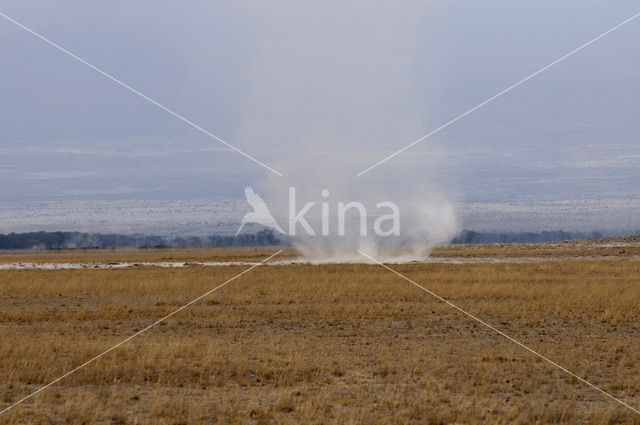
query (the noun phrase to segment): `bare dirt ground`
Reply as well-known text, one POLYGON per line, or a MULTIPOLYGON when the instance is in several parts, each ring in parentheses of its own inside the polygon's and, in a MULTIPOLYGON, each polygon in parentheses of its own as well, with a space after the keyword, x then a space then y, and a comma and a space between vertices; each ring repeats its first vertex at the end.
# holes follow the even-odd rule
MULTIPOLYGON (((41 250, 0 250, 0 270, 50 269, 106 269, 148 266, 168 267, 250 265, 261 260, 279 249, 283 249, 282 254, 267 264, 274 265, 305 264, 310 262, 286 247, 239 247, 234 249, 224 248, 155 248, 149 249, 129 248, 105 249, 41 250)), ((436 248, 430 252, 429 257, 421 262, 428 263, 506 263, 552 261, 559 258, 581 260, 612 258, 640 259, 640 236, 549 243, 527 244, 450 245, 436 248)))
MULTIPOLYGON (((343 423, 603 424, 640 424, 639 415, 381 267, 367 264, 293 264, 258 267, 1 415, 0 423, 188 424, 193 423, 343 423)), ((509 335, 633 407, 640 408, 640 242, 632 238, 552 244, 441 247, 433 253, 433 258, 516 259, 512 262, 489 261, 394 264, 392 268, 509 335)), ((192 262, 260 261, 273 251, 253 248, 232 251, 219 249, 105 250, 1 253, 0 262, 87 263, 175 261, 191 263, 181 268, 146 266, 110 269, 0 270, 0 411, 247 268, 247 266, 205 267, 192 262)), ((294 253, 284 253, 280 260, 295 259, 294 253)))

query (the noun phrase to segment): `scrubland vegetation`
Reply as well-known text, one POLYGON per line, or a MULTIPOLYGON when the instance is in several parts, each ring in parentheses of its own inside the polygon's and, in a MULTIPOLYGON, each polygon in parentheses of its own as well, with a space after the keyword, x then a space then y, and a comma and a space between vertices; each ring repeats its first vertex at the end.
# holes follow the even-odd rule
MULTIPOLYGON (((361 423, 612 424, 619 423, 640 424, 640 416, 375 264, 295 264, 257 268, 0 416, 0 423, 190 424, 195 423, 361 423)), ((632 247, 559 246, 498 246, 442 248, 434 254, 444 257, 540 257, 537 262, 457 264, 398 264, 391 267, 636 408, 640 408, 640 261, 632 247)), ((247 268, 238 266, 218 267, 191 266, 179 269, 148 267, 108 270, 2 270, 0 277, 0 410, 247 268)), ((14 261, 18 258, 67 261, 218 260, 257 259, 269 256, 267 248, 229 251, 203 249, 8 253, 0 255, 0 261, 14 261)))

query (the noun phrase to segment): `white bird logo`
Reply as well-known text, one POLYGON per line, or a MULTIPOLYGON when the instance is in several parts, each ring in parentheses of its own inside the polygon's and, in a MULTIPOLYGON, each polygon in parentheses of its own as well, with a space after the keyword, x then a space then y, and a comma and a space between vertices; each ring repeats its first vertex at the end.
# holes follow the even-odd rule
POLYGON ((246 223, 255 223, 273 229, 283 234, 285 233, 273 217, 269 211, 266 204, 260 196, 256 194, 252 187, 248 186, 244 190, 244 191, 247 202, 252 206, 254 212, 249 212, 242 218, 240 226, 236 233, 236 237, 240 232, 246 223))

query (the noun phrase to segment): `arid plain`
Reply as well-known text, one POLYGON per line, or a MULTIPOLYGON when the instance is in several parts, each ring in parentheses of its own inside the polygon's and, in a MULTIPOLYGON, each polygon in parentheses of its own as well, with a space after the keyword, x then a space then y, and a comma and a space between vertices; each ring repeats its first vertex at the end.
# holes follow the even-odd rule
MULTIPOLYGON (((568 424, 640 424, 640 415, 465 315, 377 264, 320 264, 296 263, 258 266, 213 293, 0 415, 0 423, 82 423, 118 424, 265 423, 568 424)), ((388 266, 636 409, 640 409, 640 237, 552 244, 448 246, 433 251, 430 261, 388 266)), ((0 411, 248 268, 247 264, 210 267, 201 262, 260 262, 278 249, 229 249, 139 249, 2 252, 0 261, 0 357, 0 411), (87 268, 38 269, 24 264, 88 264, 87 268), (181 267, 160 267, 153 262, 185 262, 181 267), (100 264, 134 263, 121 268, 99 268, 100 264)), ((285 251, 272 261, 293 260, 296 254, 285 251)))

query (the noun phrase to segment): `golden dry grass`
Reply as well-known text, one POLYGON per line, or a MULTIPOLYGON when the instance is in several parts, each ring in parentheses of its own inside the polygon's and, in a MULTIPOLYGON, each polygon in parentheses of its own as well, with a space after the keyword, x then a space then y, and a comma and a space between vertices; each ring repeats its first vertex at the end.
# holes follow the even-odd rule
MULTIPOLYGON (((376 265, 293 265, 259 267, 1 416, 0 423, 132 423, 372 423, 603 424, 640 423, 640 416, 634 413, 376 265)), ((640 408, 640 262, 637 258, 588 260, 562 259, 532 263, 470 264, 405 264, 392 267, 633 406, 640 408)), ((5 407, 245 269, 243 267, 190 267, 179 269, 150 267, 110 270, 0 271, 0 409, 5 407)), ((234 258, 254 255, 253 251, 216 253, 234 258)), ((463 255, 468 246, 449 254, 463 255)), ((200 250, 198 259, 206 258, 206 250, 200 250)), ((526 247, 513 247, 528 256, 526 247)))

